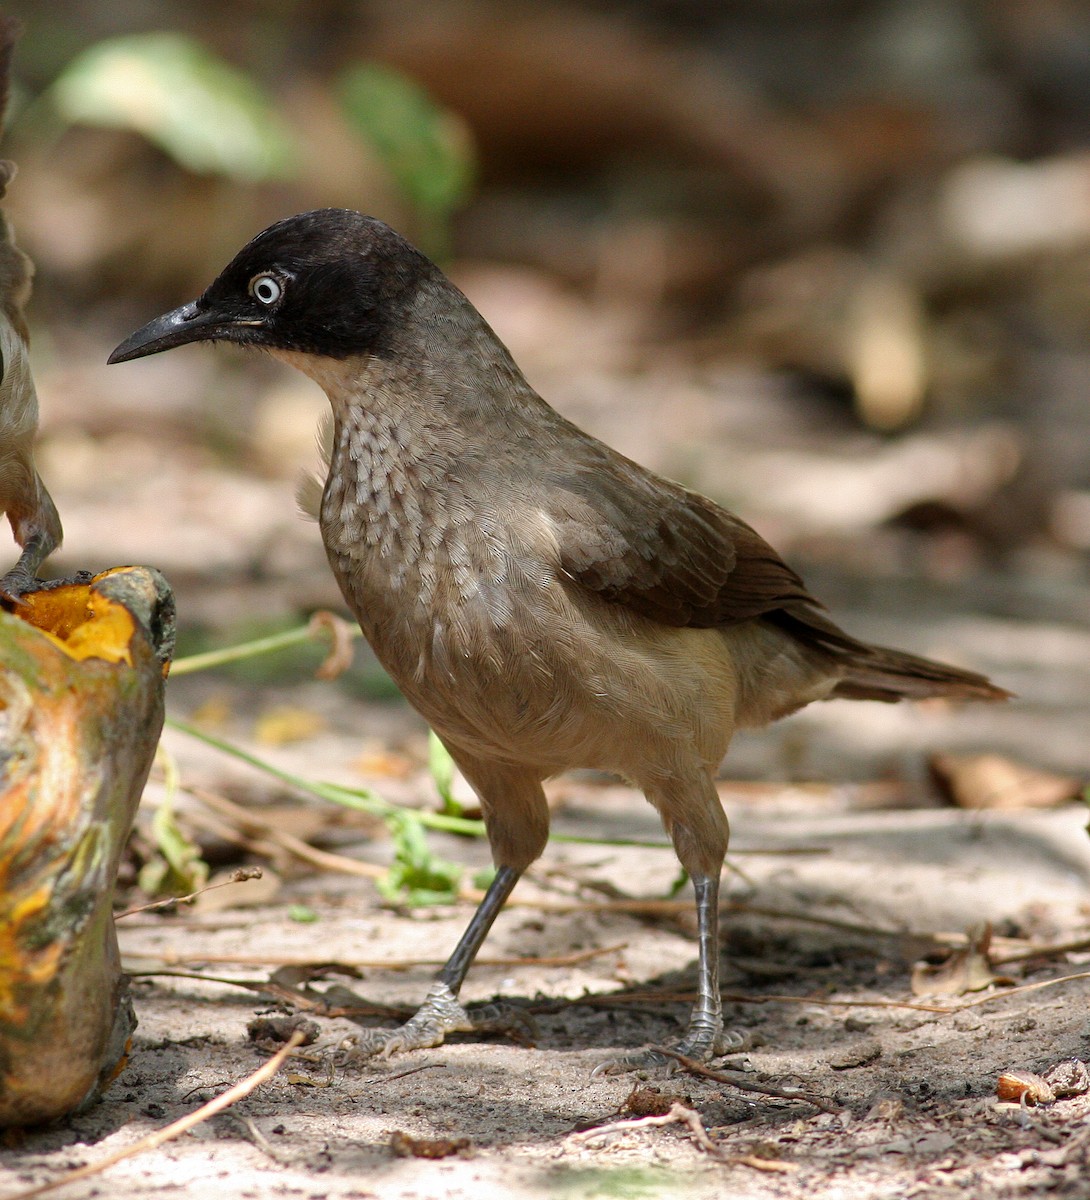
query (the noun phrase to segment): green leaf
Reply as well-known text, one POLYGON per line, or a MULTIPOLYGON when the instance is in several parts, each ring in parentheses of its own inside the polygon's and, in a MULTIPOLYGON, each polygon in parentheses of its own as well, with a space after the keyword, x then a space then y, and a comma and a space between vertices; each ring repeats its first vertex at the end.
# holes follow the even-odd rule
POLYGON ((667 898, 672 899, 676 898, 685 888, 689 881, 689 873, 682 867, 667 891, 667 898))
POLYGON ((316 923, 319 919, 318 914, 312 909, 306 905, 301 903, 293 903, 288 907, 287 916, 291 921, 304 924, 316 923))
POLYGON ((102 41, 75 58, 55 81, 49 93, 56 110, 67 123, 82 123, 135 130, 145 136, 183 166, 195 172, 252 181, 286 177, 294 173, 295 153, 289 134, 270 101, 254 81, 184 35, 163 32, 135 35, 102 41))
POLYGON ((442 802, 441 812, 447 815, 459 817, 463 812, 463 807, 453 794, 453 785, 455 773, 455 764, 443 742, 433 730, 429 730, 429 750, 428 763, 431 776, 442 802))
POLYGON ((387 875, 376 881, 377 889, 388 902, 416 906, 425 906, 452 902, 457 899, 462 871, 460 866, 433 855, 428 846, 424 826, 414 814, 404 813, 386 818, 394 840, 395 856, 387 875))
POLYGON ((151 829, 158 854, 142 866, 138 880, 139 885, 146 895, 182 895, 197 891, 207 882, 210 867, 201 857, 199 848, 186 836, 176 821, 172 802, 168 795, 156 809, 152 818, 151 829))
POLYGON ((433 237, 443 236, 449 215, 469 197, 475 174, 475 159, 470 132, 461 117, 437 105, 422 87, 396 70, 373 62, 352 67, 341 75, 336 88, 344 109, 354 127, 365 137, 378 154, 400 190, 428 224, 433 237))

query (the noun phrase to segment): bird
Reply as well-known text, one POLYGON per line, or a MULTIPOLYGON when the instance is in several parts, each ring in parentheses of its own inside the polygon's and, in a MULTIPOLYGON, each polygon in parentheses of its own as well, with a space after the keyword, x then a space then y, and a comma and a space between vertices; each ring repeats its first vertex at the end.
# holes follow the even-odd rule
MULTIPOLYGON (((63 534, 58 511, 36 468, 34 458, 34 442, 38 426, 38 402, 29 362, 29 332, 23 312, 30 296, 33 267, 29 259, 15 243, 10 223, 0 212, 0 510, 6 514, 21 553, 15 565, 0 579, 0 598, 17 605, 22 595, 35 587, 37 573, 45 559, 60 545, 63 534)), ((4 123, 10 88, 11 64, 21 24, 13 18, 2 14, 0 18, 0 128, 4 123)), ((16 171, 15 163, 0 159, 0 198, 4 197, 16 171)))
MULTIPOLYGON (((735 729, 760 726, 818 700, 836 697, 893 701, 934 697, 998 701, 1010 694, 980 674, 858 640, 839 628, 796 573, 753 528, 713 501, 651 472, 580 429, 539 397, 481 314, 439 268, 386 223, 351 210, 325 209, 283 218, 250 240, 197 299, 151 321, 118 345, 108 360, 117 364, 193 342, 228 342, 259 348, 315 380, 330 400, 334 430, 318 518, 332 573, 376 655, 410 704, 428 721, 479 798, 495 867, 493 881, 417 1012, 401 1027, 364 1034, 356 1052, 383 1055, 439 1045, 448 1033, 472 1030, 474 1020, 458 998, 468 968, 517 881, 546 845, 550 819, 542 781, 566 769, 592 768, 614 773, 638 787, 657 811, 694 889, 698 934, 697 999, 676 1052, 704 1062, 736 1044, 724 1025, 719 983, 719 885, 730 829, 714 781, 735 729)), ((669 1057, 653 1047, 605 1063, 609 1070, 665 1065, 669 1057)))

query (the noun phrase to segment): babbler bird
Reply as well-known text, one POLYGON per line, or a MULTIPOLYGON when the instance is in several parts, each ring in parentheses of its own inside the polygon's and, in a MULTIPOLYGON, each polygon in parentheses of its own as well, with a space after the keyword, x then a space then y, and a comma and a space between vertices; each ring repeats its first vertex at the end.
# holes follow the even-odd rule
MULTIPOLYGON (((33 266, 25 254, 15 245, 9 224, 0 213, 0 511, 7 514, 15 539, 23 551, 15 566, 0 579, 0 595, 12 601, 33 587, 41 564, 62 540, 60 517, 34 465, 33 446, 38 424, 38 403, 28 358, 29 335, 23 312, 30 295, 33 266)), ((14 46, 20 25, 11 17, 0 16, 0 128, 6 111, 14 46)), ((15 175, 15 164, 0 159, 0 199, 15 175)))
POLYGON ((381 221, 346 210, 320 210, 279 221, 248 243, 198 299, 148 323, 112 352, 112 364, 197 341, 229 341, 262 349, 307 374, 325 390, 332 406, 335 435, 320 510, 321 532, 334 575, 377 656, 409 701, 433 727, 480 798, 496 869, 495 879, 419 1011, 401 1028, 367 1036, 364 1053, 437 1046, 448 1032, 473 1028, 457 996, 470 963, 522 872, 543 852, 550 824, 542 780, 568 768, 600 768, 626 777, 653 803, 695 888, 699 935, 698 999, 679 1051, 702 1060, 726 1048, 719 987, 718 887, 729 831, 713 778, 736 728, 762 725, 816 700, 833 697, 890 701, 940 696, 994 700, 1008 695, 978 674, 858 641, 834 625, 797 575, 753 529, 717 504, 643 468, 572 425, 536 394, 482 316, 436 266, 381 221))

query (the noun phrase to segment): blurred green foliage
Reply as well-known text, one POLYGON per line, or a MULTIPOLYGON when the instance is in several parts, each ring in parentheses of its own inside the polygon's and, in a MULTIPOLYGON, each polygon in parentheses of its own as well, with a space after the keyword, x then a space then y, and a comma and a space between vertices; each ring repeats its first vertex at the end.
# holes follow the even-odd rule
POLYGON ((168 796, 155 810, 151 825, 156 854, 141 866, 138 878, 139 887, 147 896, 182 896, 200 890, 208 880, 209 866, 202 858, 199 847, 187 837, 176 821, 172 800, 168 796))
POLYGON ((290 176, 297 164, 291 134, 269 99, 254 80, 217 58, 196 41, 175 33, 149 33, 103 41, 76 56, 50 88, 50 100, 65 123, 81 123, 137 130, 188 170, 248 181, 260 181, 290 176))
POLYGON ((441 812, 448 815, 461 816, 464 809, 452 792, 455 773, 455 764, 446 747, 435 732, 429 729, 428 742, 428 761, 429 771, 442 803, 441 812))
POLYGON ((449 111, 436 105, 423 88, 400 72, 380 64, 366 62, 343 73, 336 87, 344 109, 356 129, 370 142, 407 200, 413 205, 425 228, 422 237, 432 252, 442 256, 446 231, 451 214, 470 197, 474 179, 474 156, 470 134, 464 123, 449 111))
POLYGON ((174 758, 160 741, 155 758, 163 773, 165 793, 152 818, 150 831, 154 853, 142 864, 138 877, 138 885, 146 895, 154 897, 180 897, 199 891, 207 882, 211 869, 203 859, 199 848, 178 825, 175 815, 175 804, 180 778, 174 758))
POLYGON ((458 897, 463 868, 458 865, 435 855, 428 846, 426 830, 416 814, 406 811, 392 814, 386 820, 394 844, 394 859, 386 875, 375 882, 378 890, 387 902, 415 907, 455 902, 458 897))
MULTIPOLYGON (((219 58, 197 40, 175 32, 153 32, 103 40, 77 54, 59 73, 43 98, 64 127, 83 124, 132 130, 142 135, 186 170, 252 184, 292 178, 300 171, 300 156, 288 119, 253 77, 219 58)), ((349 130, 367 142, 398 192, 413 210, 419 227, 419 241, 440 257, 447 250, 450 215, 470 197, 475 175, 475 156, 469 128, 455 114, 436 104, 422 87, 397 70, 377 63, 359 63, 345 70, 330 84, 349 130)))

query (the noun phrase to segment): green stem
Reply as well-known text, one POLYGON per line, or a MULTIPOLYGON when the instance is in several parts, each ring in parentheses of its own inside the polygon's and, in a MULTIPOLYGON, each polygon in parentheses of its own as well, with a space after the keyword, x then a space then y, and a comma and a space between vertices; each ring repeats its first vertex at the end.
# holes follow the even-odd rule
POLYGON ((418 818, 426 827, 477 837, 486 835, 483 822, 412 809, 390 803, 366 789, 350 789, 333 784, 309 780, 265 761, 235 745, 176 718, 168 717, 165 723, 301 791, 333 803, 385 819, 410 814, 418 818))
MULTIPOLYGON (((166 724, 288 785, 317 798, 378 817, 385 820, 409 815, 428 828, 474 837, 486 837, 486 828, 483 821, 396 805, 382 799, 367 789, 356 789, 330 783, 309 780, 270 763, 229 742, 177 718, 167 717, 166 724)), ((605 839, 555 834, 552 840, 571 844, 621 846, 671 850, 671 843, 632 839, 605 839)))
MULTIPOLYGON (((287 631, 231 646, 187 656, 173 662, 170 672, 171 676, 183 675, 212 668, 309 642, 320 640, 328 635, 320 626, 317 630, 308 624, 287 631)), ((359 630, 353 630, 353 635, 358 636, 359 630)))

